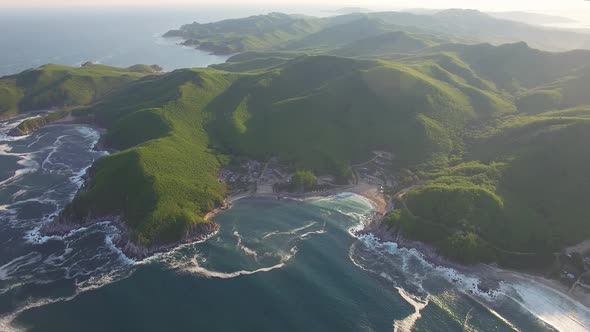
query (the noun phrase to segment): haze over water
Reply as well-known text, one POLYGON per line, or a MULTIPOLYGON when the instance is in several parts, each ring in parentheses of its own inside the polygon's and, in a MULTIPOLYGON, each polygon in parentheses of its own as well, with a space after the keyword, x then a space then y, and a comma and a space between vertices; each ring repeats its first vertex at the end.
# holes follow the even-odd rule
MULTIPOLYGON (((92 150, 100 134, 95 129, 76 125, 51 126, 17 139, 3 135, 21 119, 0 123, 0 331, 27 328, 32 331, 172 331, 196 330, 341 331, 546 331, 583 331, 590 326, 589 311, 538 284, 517 278, 504 281, 499 291, 491 295, 478 291, 479 275, 434 266, 417 251, 399 248, 395 243, 384 243, 372 236, 354 237, 350 229, 361 227, 372 215, 372 206, 360 196, 348 194, 302 201, 253 199, 242 200, 214 219, 222 226, 220 232, 204 242, 186 245, 137 263, 123 256, 113 243, 119 233, 107 223, 94 225, 61 237, 41 237, 37 231, 70 200, 80 185, 85 168, 104 153, 92 150)), ((153 13, 135 17, 107 14, 98 18, 70 13, 64 16, 11 17, 12 21, 0 20, 0 29, 9 24, 20 26, 13 35, 0 37, 2 49, 16 52, 0 52, 0 71, 7 74, 51 62, 75 65, 88 60, 123 66, 139 63, 160 64, 167 70, 189 66, 205 66, 223 59, 178 46, 157 36, 183 23, 201 19, 193 14, 161 17, 153 13)), ((222 18, 224 13, 203 14, 202 22, 222 18)), ((236 12, 224 14, 229 17, 244 16, 236 12)))
POLYGON ((0 15, 0 28, 3 32, 0 36, 0 76, 14 74, 27 69, 50 63, 78 66, 87 61, 91 61, 103 64, 125 67, 140 63, 147 64, 158 64, 168 71, 180 68, 195 67, 205 67, 210 64, 224 62, 227 57, 213 55, 177 45, 178 40, 161 38, 162 34, 185 23, 195 20, 206 22, 226 16, 217 12, 199 13, 192 11, 190 15, 181 11, 167 12, 139 9, 116 12, 109 10, 88 8, 73 10, 50 10, 42 11, 1 10, 0 15))

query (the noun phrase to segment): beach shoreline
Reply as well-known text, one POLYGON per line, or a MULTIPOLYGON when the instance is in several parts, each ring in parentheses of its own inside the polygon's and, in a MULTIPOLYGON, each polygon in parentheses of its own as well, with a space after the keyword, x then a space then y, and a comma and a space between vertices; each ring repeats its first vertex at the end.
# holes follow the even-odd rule
MULTIPOLYGON (((383 194, 377 185, 361 182, 356 184, 324 191, 299 194, 284 192, 264 193, 244 192, 228 196, 225 200, 223 205, 214 209, 204 216, 207 225, 201 225, 187 233, 183 239, 177 243, 147 249, 132 242, 129 237, 129 231, 122 221, 116 217, 101 218, 80 224, 62 224, 53 222, 45 226, 45 231, 52 230, 46 233, 62 234, 73 229, 86 226, 99 220, 115 219, 114 223, 122 232, 117 246, 128 256, 137 259, 148 257, 155 253, 165 251, 183 244, 206 239, 216 232, 220 226, 212 220, 217 214, 231 207, 234 202, 247 198, 259 198, 280 199, 284 198, 303 199, 332 196, 344 193, 352 193, 361 196, 371 204, 374 210, 374 214, 371 220, 360 230, 358 234, 371 234, 383 242, 394 242, 400 247, 416 249, 433 264, 445 267, 449 267, 462 272, 475 272, 481 275, 488 273, 495 276, 494 279, 501 279, 505 277, 532 280, 548 288, 565 296, 587 308, 590 308, 590 292, 578 287, 571 289, 557 280, 546 278, 540 275, 533 275, 518 271, 503 269, 491 265, 479 264, 475 266, 466 266, 452 262, 438 254, 435 248, 425 243, 406 239, 398 232, 387 227, 382 223, 383 219, 392 208, 392 198, 383 194)), ((70 115, 65 118, 52 121, 45 125, 61 125, 65 124, 90 126, 99 132, 100 137, 93 149, 110 152, 104 141, 104 129, 70 115)))

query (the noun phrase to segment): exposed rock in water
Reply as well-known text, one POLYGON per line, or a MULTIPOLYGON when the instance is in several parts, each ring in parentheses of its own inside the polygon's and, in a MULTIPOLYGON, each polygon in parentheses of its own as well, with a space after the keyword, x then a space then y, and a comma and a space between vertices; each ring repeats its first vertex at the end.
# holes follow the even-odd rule
POLYGON ((206 239, 219 230, 219 225, 213 222, 199 223, 192 226, 186 233, 180 241, 173 243, 161 245, 156 245, 147 247, 134 241, 129 237, 131 233, 126 224, 119 219, 116 224, 120 231, 119 237, 115 239, 115 245, 121 249, 126 256, 136 259, 143 259, 159 252, 169 250, 181 244, 194 242, 204 240, 206 239))

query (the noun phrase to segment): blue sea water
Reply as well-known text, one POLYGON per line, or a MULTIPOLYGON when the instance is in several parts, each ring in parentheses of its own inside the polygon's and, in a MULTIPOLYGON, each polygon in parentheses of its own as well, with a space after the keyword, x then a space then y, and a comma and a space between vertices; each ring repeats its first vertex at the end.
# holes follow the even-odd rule
POLYGON ((356 236, 354 231, 372 217, 372 206, 362 197, 352 194, 313 198, 304 200, 244 199, 236 202, 232 208, 216 216, 215 221, 221 225, 220 231, 206 241, 184 245, 142 261, 134 261, 124 256, 113 244, 119 235, 117 229, 106 222, 89 226, 62 236, 43 236, 39 231, 72 197, 81 184, 85 169, 104 153, 92 149, 100 134, 95 129, 78 125, 61 125, 46 127, 28 136, 15 139, 4 134, 23 119, 14 119, 0 123, 0 163, 3 167, 0 183, 0 331, 183 331, 187 330, 232 331, 239 329, 250 331, 392 331, 585 331, 590 324, 590 314, 587 309, 539 284, 520 278, 505 278, 492 295, 480 291, 478 285, 483 275, 433 265, 417 250, 401 248, 370 235, 356 236))
POLYGON ((177 45, 180 40, 161 38, 162 34, 183 24, 194 21, 207 22, 228 15, 217 12, 208 12, 157 10, 124 10, 120 11, 88 8, 75 10, 60 10, 56 9, 40 11, 4 10, 0 11, 0 76, 14 74, 27 69, 50 63, 78 66, 87 61, 117 66, 125 67, 140 63, 147 64, 158 64, 168 71, 180 68, 195 67, 205 67, 211 64, 224 62, 227 57, 213 55, 177 45))
MULTIPOLYGON (((205 241, 184 245, 142 261, 134 261, 124 256, 113 244, 119 235, 117 229, 107 222, 89 226, 62 236, 44 237, 38 230, 74 197, 86 168, 105 153, 92 150, 100 135, 95 128, 77 125, 50 126, 18 139, 5 135, 21 118, 0 122, 0 331, 313 331, 584 331, 590 329, 590 311, 561 294, 522 276, 504 275, 492 295, 479 290, 478 284, 490 271, 458 270, 434 265, 417 250, 402 248, 371 235, 356 236, 353 230, 361 228, 373 213, 371 205, 360 196, 349 194, 301 200, 246 199, 236 202, 232 208, 216 216, 221 231, 205 241)), ((204 21, 245 14, 237 12, 155 14, 142 12, 138 14, 40 13, 34 15, 0 14, 13 21, 0 20, 0 28, 20 26, 12 37, 1 36, 0 68, 5 75, 48 62, 74 65, 89 60, 123 66, 139 63, 158 63, 168 70, 188 66, 203 66, 223 60, 159 39, 160 32, 196 19, 204 21)))

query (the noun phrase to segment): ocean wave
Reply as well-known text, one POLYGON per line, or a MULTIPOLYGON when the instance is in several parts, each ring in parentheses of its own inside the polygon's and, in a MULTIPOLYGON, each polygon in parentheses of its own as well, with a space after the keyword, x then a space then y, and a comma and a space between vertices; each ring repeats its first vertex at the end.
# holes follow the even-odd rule
POLYGON ((0 331, 16 331, 20 329, 12 325, 12 320, 25 310, 61 301, 67 301, 88 290, 98 288, 127 276, 134 270, 135 262, 126 257, 114 243, 119 234, 117 228, 109 222, 98 223, 74 229, 66 234, 48 236, 41 233, 41 228, 53 218, 72 198, 83 183, 83 177, 93 160, 106 152, 92 151, 100 136, 99 132, 87 126, 67 125, 66 130, 58 129, 49 129, 29 135, 15 138, 8 136, 8 132, 22 121, 25 117, 0 124, 0 155, 14 157, 16 161, 14 166, 22 166, 8 178, 0 182, 0 190, 8 195, 10 201, 0 205, 0 215, 11 237, 11 242, 17 245, 14 257, 4 257, 9 261, 0 266, 1 293, 20 291, 21 287, 32 285, 50 284, 62 280, 71 280, 75 285, 75 295, 57 298, 41 298, 29 297, 21 302, 13 303, 15 309, 11 314, 0 317, 0 331), (36 181, 38 177, 29 175, 40 170, 50 174, 71 175, 67 178, 53 177, 47 179, 52 180, 37 187, 33 187, 25 181, 36 181), (32 208, 36 211, 32 214, 26 210, 32 208), (23 238, 20 242, 14 240, 23 238))
MULTIPOLYGON (((481 277, 477 275, 470 275, 449 267, 441 266, 432 263, 419 251, 413 248, 400 248, 397 243, 381 241, 378 237, 372 234, 357 235, 362 225, 348 231, 358 239, 359 243, 352 246, 349 255, 351 261, 361 269, 379 276, 392 283, 398 290, 402 289, 399 285, 404 284, 404 294, 399 293, 406 301, 415 307, 416 312, 402 320, 395 321, 393 330, 404 331, 409 331, 420 317, 419 312, 423 309, 421 305, 417 307, 413 301, 417 298, 407 291, 408 282, 416 287, 416 291, 422 296, 426 293, 425 307, 431 295, 424 288, 425 279, 440 278, 445 280, 464 295, 480 304, 482 308, 501 321, 509 328, 518 331, 517 327, 493 306, 500 305, 506 299, 510 299, 525 311, 545 323, 560 331, 590 331, 590 309, 551 288, 522 277, 498 280, 497 288, 493 290, 482 290, 480 286, 481 277), (389 264, 389 268, 397 269, 404 275, 393 277, 384 272, 388 267, 382 264, 389 264), (363 256, 362 249, 371 253, 367 258, 363 256), (406 295, 412 296, 412 300, 408 299, 406 295)), ((469 325, 469 315, 461 323, 469 325)), ((518 272, 511 275, 518 276, 518 272)))
POLYGON ((196 257, 190 260, 190 262, 184 266, 181 267, 177 270, 187 273, 189 273, 209 278, 229 279, 247 275, 251 275, 259 273, 269 272, 275 270, 283 268, 288 261, 298 253, 298 247, 293 247, 288 255, 283 256, 280 261, 280 262, 272 266, 267 267, 263 267, 253 270, 241 270, 233 272, 223 272, 213 271, 201 266, 200 265, 196 257))
POLYGON ((18 270, 22 270, 29 266, 33 265, 41 261, 42 258, 40 254, 35 252, 31 252, 22 256, 17 257, 5 264, 0 267, 0 280, 7 280, 12 278, 14 273, 18 271, 18 270))
POLYGON ((243 240, 241 236, 238 231, 234 231, 233 234, 237 239, 237 243, 236 246, 243 252, 247 255, 250 256, 254 257, 254 259, 258 260, 258 253, 254 250, 251 249, 243 244, 243 240))
POLYGON ((316 221, 312 221, 300 227, 296 228, 286 231, 281 232, 279 231, 273 231, 265 234, 262 238, 262 239, 266 239, 272 236, 283 235, 293 235, 299 232, 307 229, 317 224, 317 222, 316 221))
POLYGON ((590 330, 590 309, 577 302, 573 301, 563 294, 553 289, 533 280, 516 280, 511 283, 511 287, 516 293, 506 292, 506 296, 517 303, 523 308, 546 323, 561 331, 581 332, 590 330))
POLYGON ((414 312, 405 318, 401 320, 394 320, 394 332, 410 332, 414 327, 416 323, 421 317, 421 311, 429 304, 428 297, 424 300, 411 295, 402 288, 396 287, 400 296, 408 303, 413 306, 414 312))

